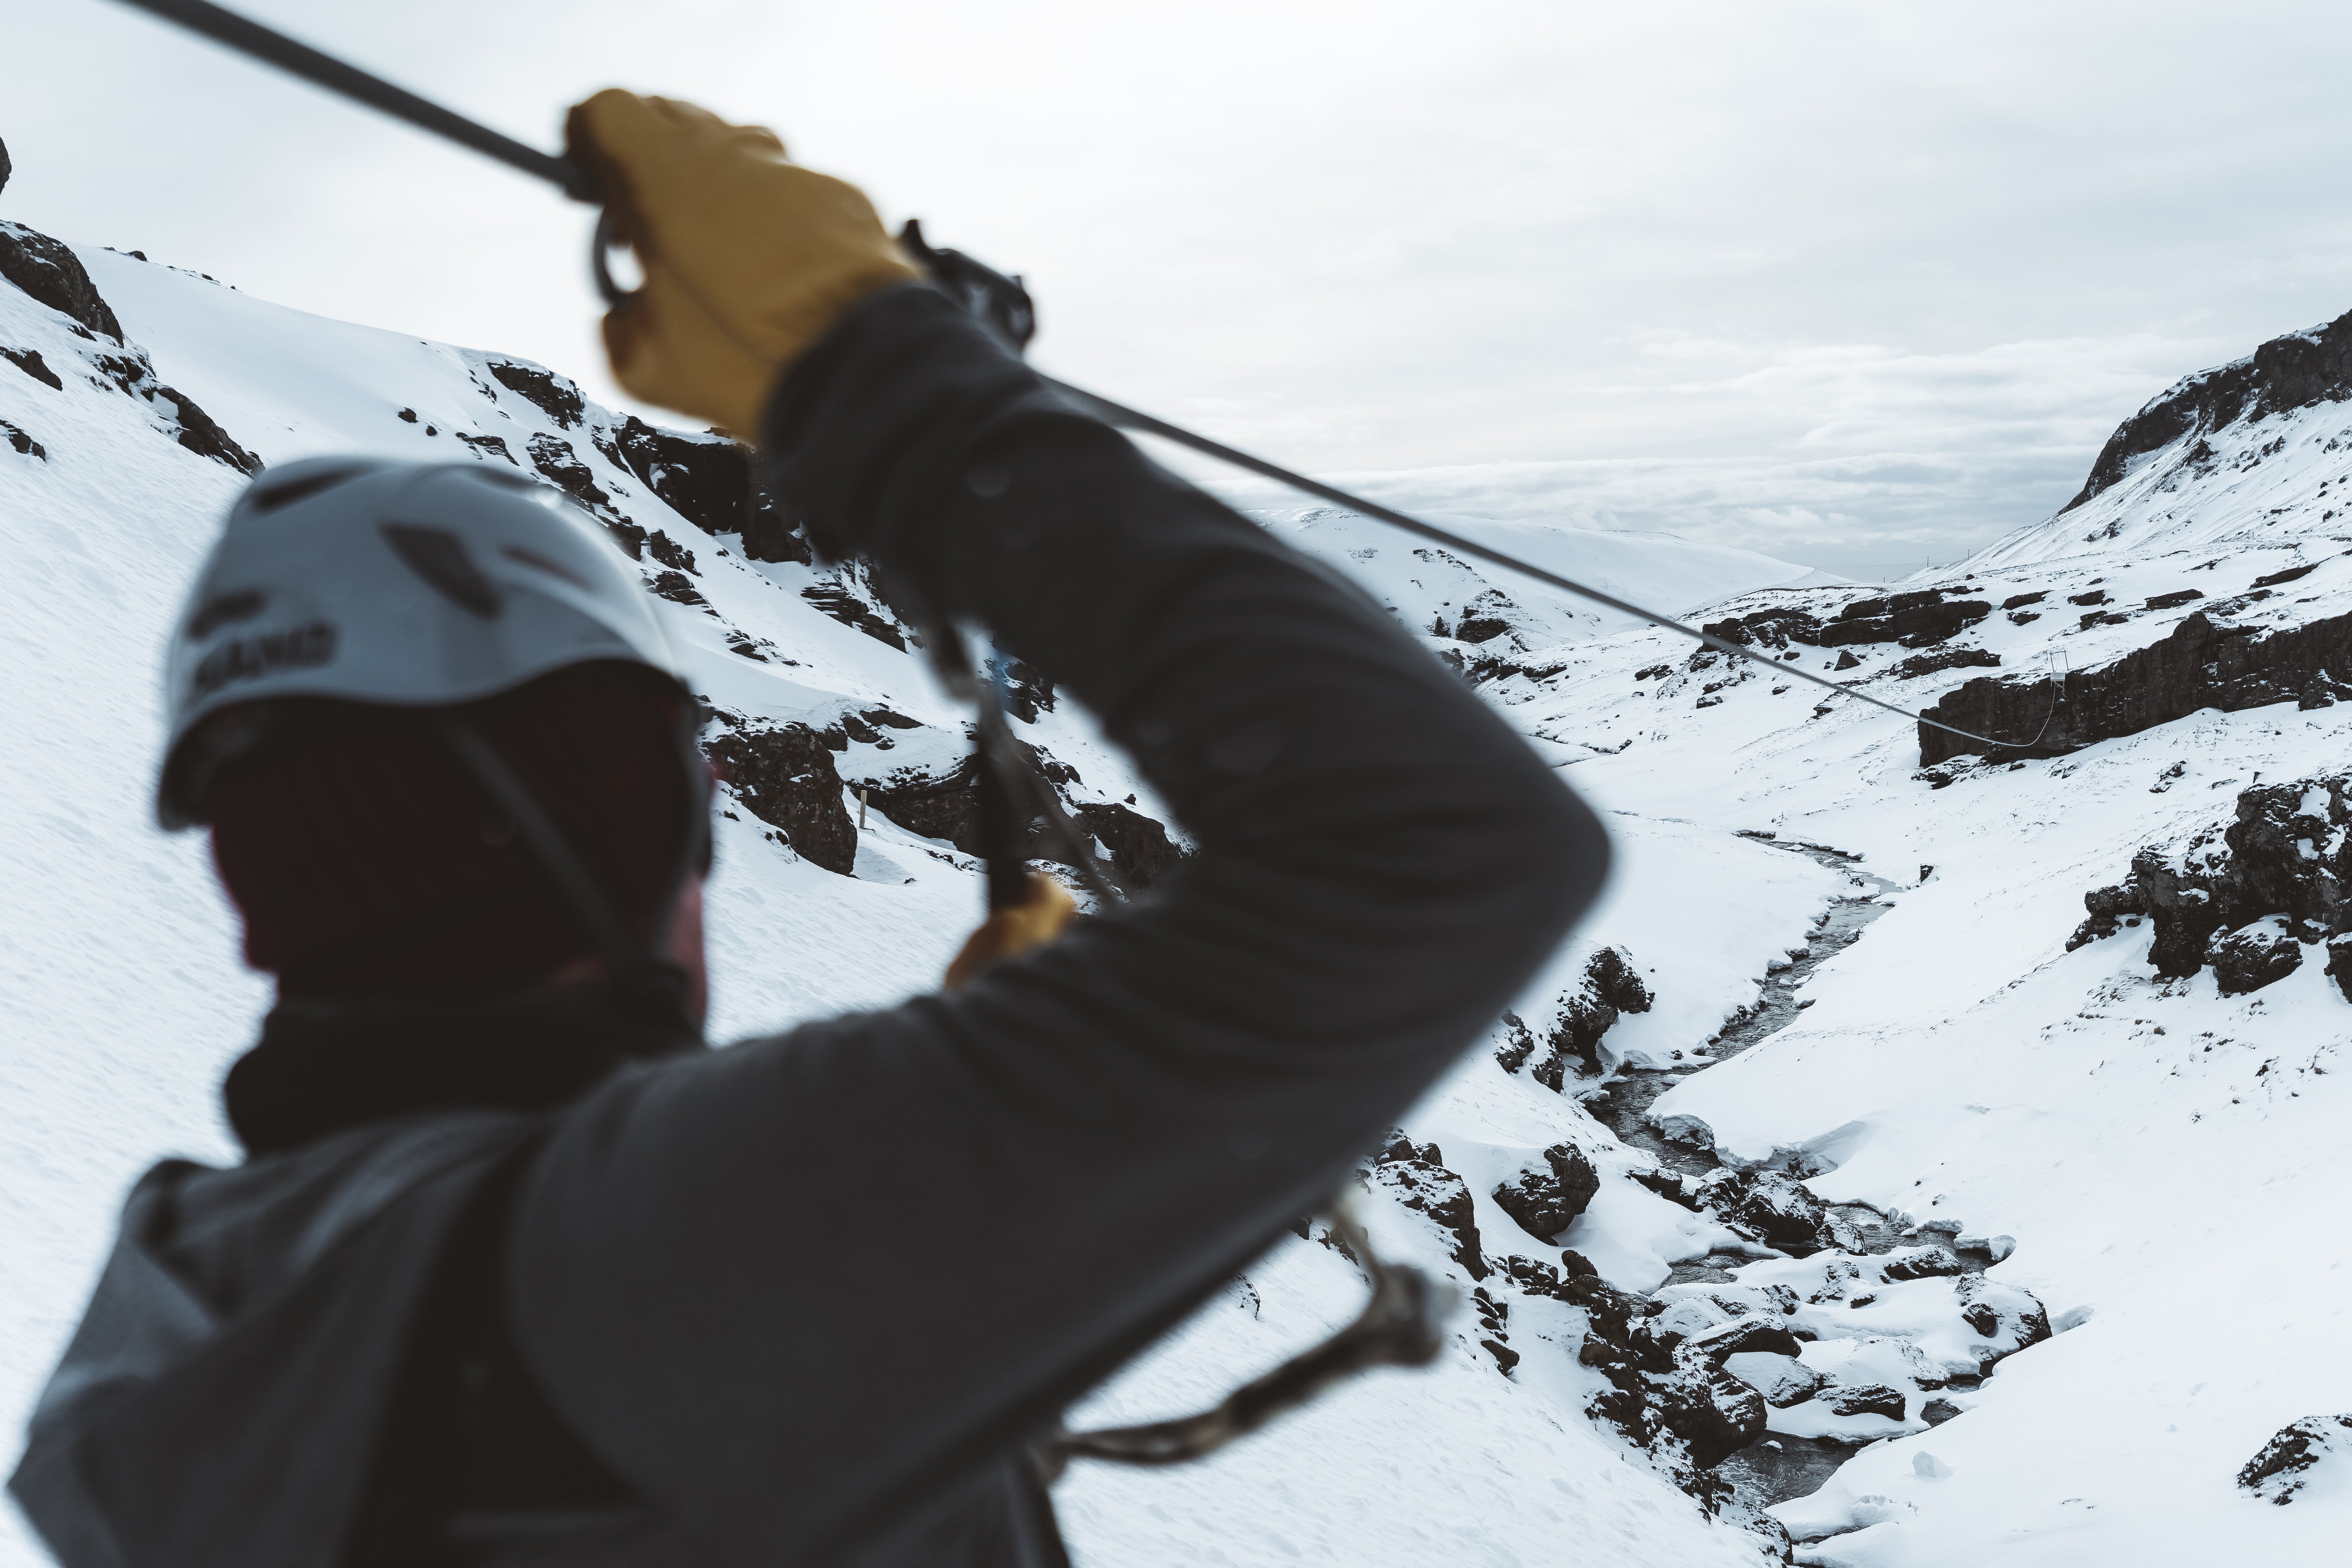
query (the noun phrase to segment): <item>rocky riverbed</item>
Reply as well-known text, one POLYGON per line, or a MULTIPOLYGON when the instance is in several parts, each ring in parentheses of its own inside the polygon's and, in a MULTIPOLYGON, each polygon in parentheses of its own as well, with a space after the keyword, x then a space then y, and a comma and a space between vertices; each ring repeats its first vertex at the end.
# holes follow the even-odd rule
MULTIPOLYGON (((2009 1238, 1964 1237, 1957 1221, 1916 1225, 1863 1204, 1811 1205, 1799 1182, 1807 1170, 1739 1169, 1718 1157, 1710 1131, 1691 1118, 1653 1117, 1652 1105, 1675 1083, 1750 1048, 1789 1025, 1811 1004, 1802 991, 1819 966, 1857 942, 1886 910, 1898 884, 1858 868, 1856 857, 1830 847, 1747 834, 1848 876, 1852 891, 1816 918, 1811 932, 1765 976, 1757 1001, 1697 1049, 1669 1068, 1629 1067, 1582 1098, 1587 1109, 1625 1144, 1652 1153, 1685 1191, 1711 1197, 1735 1184, 1753 1184, 1745 1198, 1706 1205, 1757 1241, 1677 1265, 1649 1300, 1665 1306, 1656 1321, 1693 1316, 1685 1331, 1702 1333, 1761 1315, 1783 1318, 1800 1342, 1809 1337, 1799 1318, 1828 1302, 1860 1310, 1874 1304, 1868 1284, 1949 1279, 1963 1321, 1989 1335, 2007 1326, 2003 1309, 2015 1310, 2017 1348, 2047 1332, 2037 1302, 1979 1278, 2008 1247, 2009 1238), (1821 1277, 1802 1306, 1788 1284, 1758 1276, 1783 1273, 1801 1258, 1821 1277), (1992 1293, 2021 1300, 1984 1305, 1992 1293)), ((1745 1353, 1725 1358, 1727 1370, 1764 1395, 1769 1425, 1710 1468, 1729 1500, 1751 1511, 1813 1492, 1861 1447, 1921 1423, 1933 1425, 1958 1414, 1983 1373, 1921 1352, 1924 1334, 1863 1334, 1850 1361, 1896 1366, 1904 1376, 1877 1384, 1821 1374, 1798 1355, 1745 1353), (1791 1419, 1798 1406, 1816 1405, 1835 1420, 1791 1419)))

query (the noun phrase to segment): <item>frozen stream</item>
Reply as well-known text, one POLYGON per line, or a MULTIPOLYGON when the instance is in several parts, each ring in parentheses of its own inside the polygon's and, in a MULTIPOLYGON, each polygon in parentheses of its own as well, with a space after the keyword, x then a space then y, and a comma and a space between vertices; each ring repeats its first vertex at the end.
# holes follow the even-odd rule
MULTIPOLYGON (((1622 1142, 1652 1152, 1668 1169, 1702 1177, 1723 1164, 1712 1151, 1663 1139, 1647 1117, 1654 1101, 1680 1080, 1744 1051, 1789 1025, 1809 1003, 1799 994, 1819 965, 1855 942, 1889 906, 1883 900, 1899 885, 1857 868, 1857 858, 1827 847, 1747 834, 1750 837, 1806 857, 1851 878, 1854 892, 1835 901, 1800 946, 1788 949, 1789 967, 1767 975, 1758 1002, 1705 1046, 1704 1059, 1667 1068, 1625 1068, 1605 1087, 1586 1097, 1585 1104, 1622 1142)), ((1857 1448, 1833 1438, 1798 1438, 1767 1435, 1717 1467, 1739 1500, 1757 1509, 1815 1491, 1857 1448)), ((1851 1231, 1850 1251, 1882 1254, 1917 1240, 1865 1204, 1831 1205, 1841 1227, 1851 1231)), ((1745 1257, 1719 1255, 1676 1266, 1666 1282, 1727 1281, 1745 1257)), ((1983 1253, 1960 1253, 1960 1262, 1970 1272, 1981 1271, 1991 1260, 1983 1253)))

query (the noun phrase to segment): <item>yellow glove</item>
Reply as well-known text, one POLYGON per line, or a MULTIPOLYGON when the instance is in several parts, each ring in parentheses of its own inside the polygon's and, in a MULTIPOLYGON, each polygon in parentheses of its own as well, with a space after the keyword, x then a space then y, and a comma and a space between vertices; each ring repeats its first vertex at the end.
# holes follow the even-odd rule
POLYGON ((1041 873, 1030 873, 1027 896, 1020 906, 992 912, 967 941, 946 972, 942 988, 950 992, 962 988, 992 963, 1044 947, 1058 938, 1077 915, 1076 902, 1059 882, 1041 873))
POLYGON ((630 301, 604 317, 604 338, 615 379, 635 396, 704 419, 746 440, 755 437, 760 416, 785 369, 848 307, 879 289, 920 278, 856 187, 790 163, 781 140, 764 127, 730 125, 695 105, 607 89, 571 110, 567 123, 567 154, 590 168, 599 179, 618 233, 636 252, 645 283, 630 301))

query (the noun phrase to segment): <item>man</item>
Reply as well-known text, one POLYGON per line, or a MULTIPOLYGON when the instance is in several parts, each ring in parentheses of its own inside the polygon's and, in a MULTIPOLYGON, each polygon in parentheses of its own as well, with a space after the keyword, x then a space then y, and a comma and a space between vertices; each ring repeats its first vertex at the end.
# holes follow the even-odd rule
POLYGON ((790 163, 773 137, 663 100, 606 91, 573 111, 572 151, 596 167, 647 278, 605 331, 624 385, 757 440, 764 479, 830 554, 866 553, 931 620, 969 619, 1083 700, 1131 753, 1200 847, 1156 891, 938 994, 715 1051, 700 1049, 699 921, 707 805, 687 692, 626 568, 561 500, 470 469, 322 460, 265 474, 238 505, 174 646, 163 819, 207 824, 255 964, 278 974, 281 1001, 225 1090, 248 1161, 229 1171, 167 1161, 140 1183, 91 1309, 37 1412, 16 1495, 68 1568, 158 1563, 1055 1564, 1063 1559, 1026 1445, 1343 1181, 1351 1161, 1481 1034, 1593 897, 1607 862, 1599 826, 1519 740, 1375 605, 1076 415, 948 298, 921 285, 856 190, 790 163))

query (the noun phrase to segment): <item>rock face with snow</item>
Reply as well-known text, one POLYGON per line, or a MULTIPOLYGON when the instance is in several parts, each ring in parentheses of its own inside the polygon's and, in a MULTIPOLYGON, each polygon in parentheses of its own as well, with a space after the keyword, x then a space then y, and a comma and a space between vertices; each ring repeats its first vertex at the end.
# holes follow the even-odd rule
POLYGON ((2134 858, 2128 879, 2084 894, 2089 915, 2068 942, 2068 950, 2116 934, 2125 922, 2146 917, 2155 929, 2148 956, 2158 974, 2179 979, 2210 965, 2224 995, 2253 993, 2284 979, 2301 966, 2304 946, 2326 944, 2325 968, 2352 999, 2352 900, 2347 892, 2352 858, 2352 775, 2337 773, 2244 789, 2238 794, 2233 821, 2200 830, 2178 844, 2143 847, 2134 858))
POLYGON ((1523 1170, 1516 1178, 1494 1188, 1493 1200, 1517 1223, 1520 1228, 1539 1240, 1549 1241, 1583 1213, 1599 1189, 1600 1178, 1590 1158, 1570 1142, 1552 1145, 1544 1152, 1545 1168, 1523 1170))
POLYGON ((801 723, 752 728, 737 723, 705 742, 705 749, 734 795, 752 815, 779 830, 792 848, 812 863, 840 875, 851 874, 856 858, 856 826, 844 803, 842 784, 824 733, 801 723))
MULTIPOLYGON (((159 380, 144 350, 123 341, 121 325, 69 247, 20 225, 0 221, 0 278, 62 318, 72 341, 60 342, 53 337, 45 347, 0 345, 0 355, 24 375, 62 393, 65 375, 142 402, 153 426, 188 450, 247 475, 257 472, 261 465, 190 397, 159 380), (121 352, 110 352, 100 343, 101 338, 111 341, 121 352)), ((11 422, 9 440, 20 454, 47 458, 47 447, 11 422)))
POLYGON ((1402 1207, 1425 1217, 1441 1234, 1454 1261, 1471 1280, 1484 1280, 1490 1271, 1481 1244, 1470 1191, 1461 1176, 1444 1166, 1442 1151, 1433 1143, 1417 1144, 1400 1131, 1376 1156, 1364 1180, 1392 1195, 1402 1207))
POLYGON ((2315 1481, 2331 1475, 2340 1482, 2352 1468, 2352 1414, 2302 1418, 2277 1432, 2237 1474, 2237 1486, 2269 1502, 2283 1506, 2294 1501, 2315 1481))
MULTIPOLYGON (((2255 586, 2246 594, 2203 606, 2176 624, 2165 638, 2104 666, 2067 673, 2063 679, 2019 681, 1990 678, 1974 679, 1928 709, 1926 717, 2001 742, 1989 760, 2059 757, 2102 740, 2136 734, 2207 708, 2235 710, 2293 701, 2306 709, 2331 705, 2341 685, 2336 670, 2352 676, 2352 614, 2266 632, 2228 617, 2273 595, 2268 586, 2255 586)), ((1923 767, 1985 749, 1961 737, 1922 724, 1919 745, 1923 767)), ((2310 569, 2287 568, 2290 578, 2310 569)))
POLYGON ((2118 426, 2100 452, 2084 486, 2060 512, 2070 512, 2123 482, 2145 460, 2176 448, 2185 467, 2221 461, 2212 439, 2240 424, 2258 422, 2267 416, 2352 399, 2352 312, 2326 324, 2270 340, 2244 359, 2182 378, 2118 426))
POLYGON ((34 300, 62 315, 86 331, 121 343, 123 332, 110 307, 99 294, 83 265, 68 247, 52 237, 18 224, 0 219, 0 277, 34 300))
POLYGON ((1729 1227, 1768 1245, 1801 1256, 1830 1243, 1829 1215, 1823 1205, 1801 1182, 1774 1171, 1720 1172, 1702 1186, 1696 1195, 1699 1205, 1716 1213, 1729 1227))
POLYGON ((1628 955, 1614 947, 1599 950, 1587 962, 1581 985, 1557 1002, 1539 1038, 1517 1014, 1506 1014, 1507 1035, 1495 1057, 1507 1071, 1517 1072, 1524 1067, 1536 1081, 1559 1093, 1571 1070, 1584 1077, 1601 1072, 1601 1042, 1622 1016, 1648 1012, 1654 999, 1628 955))

